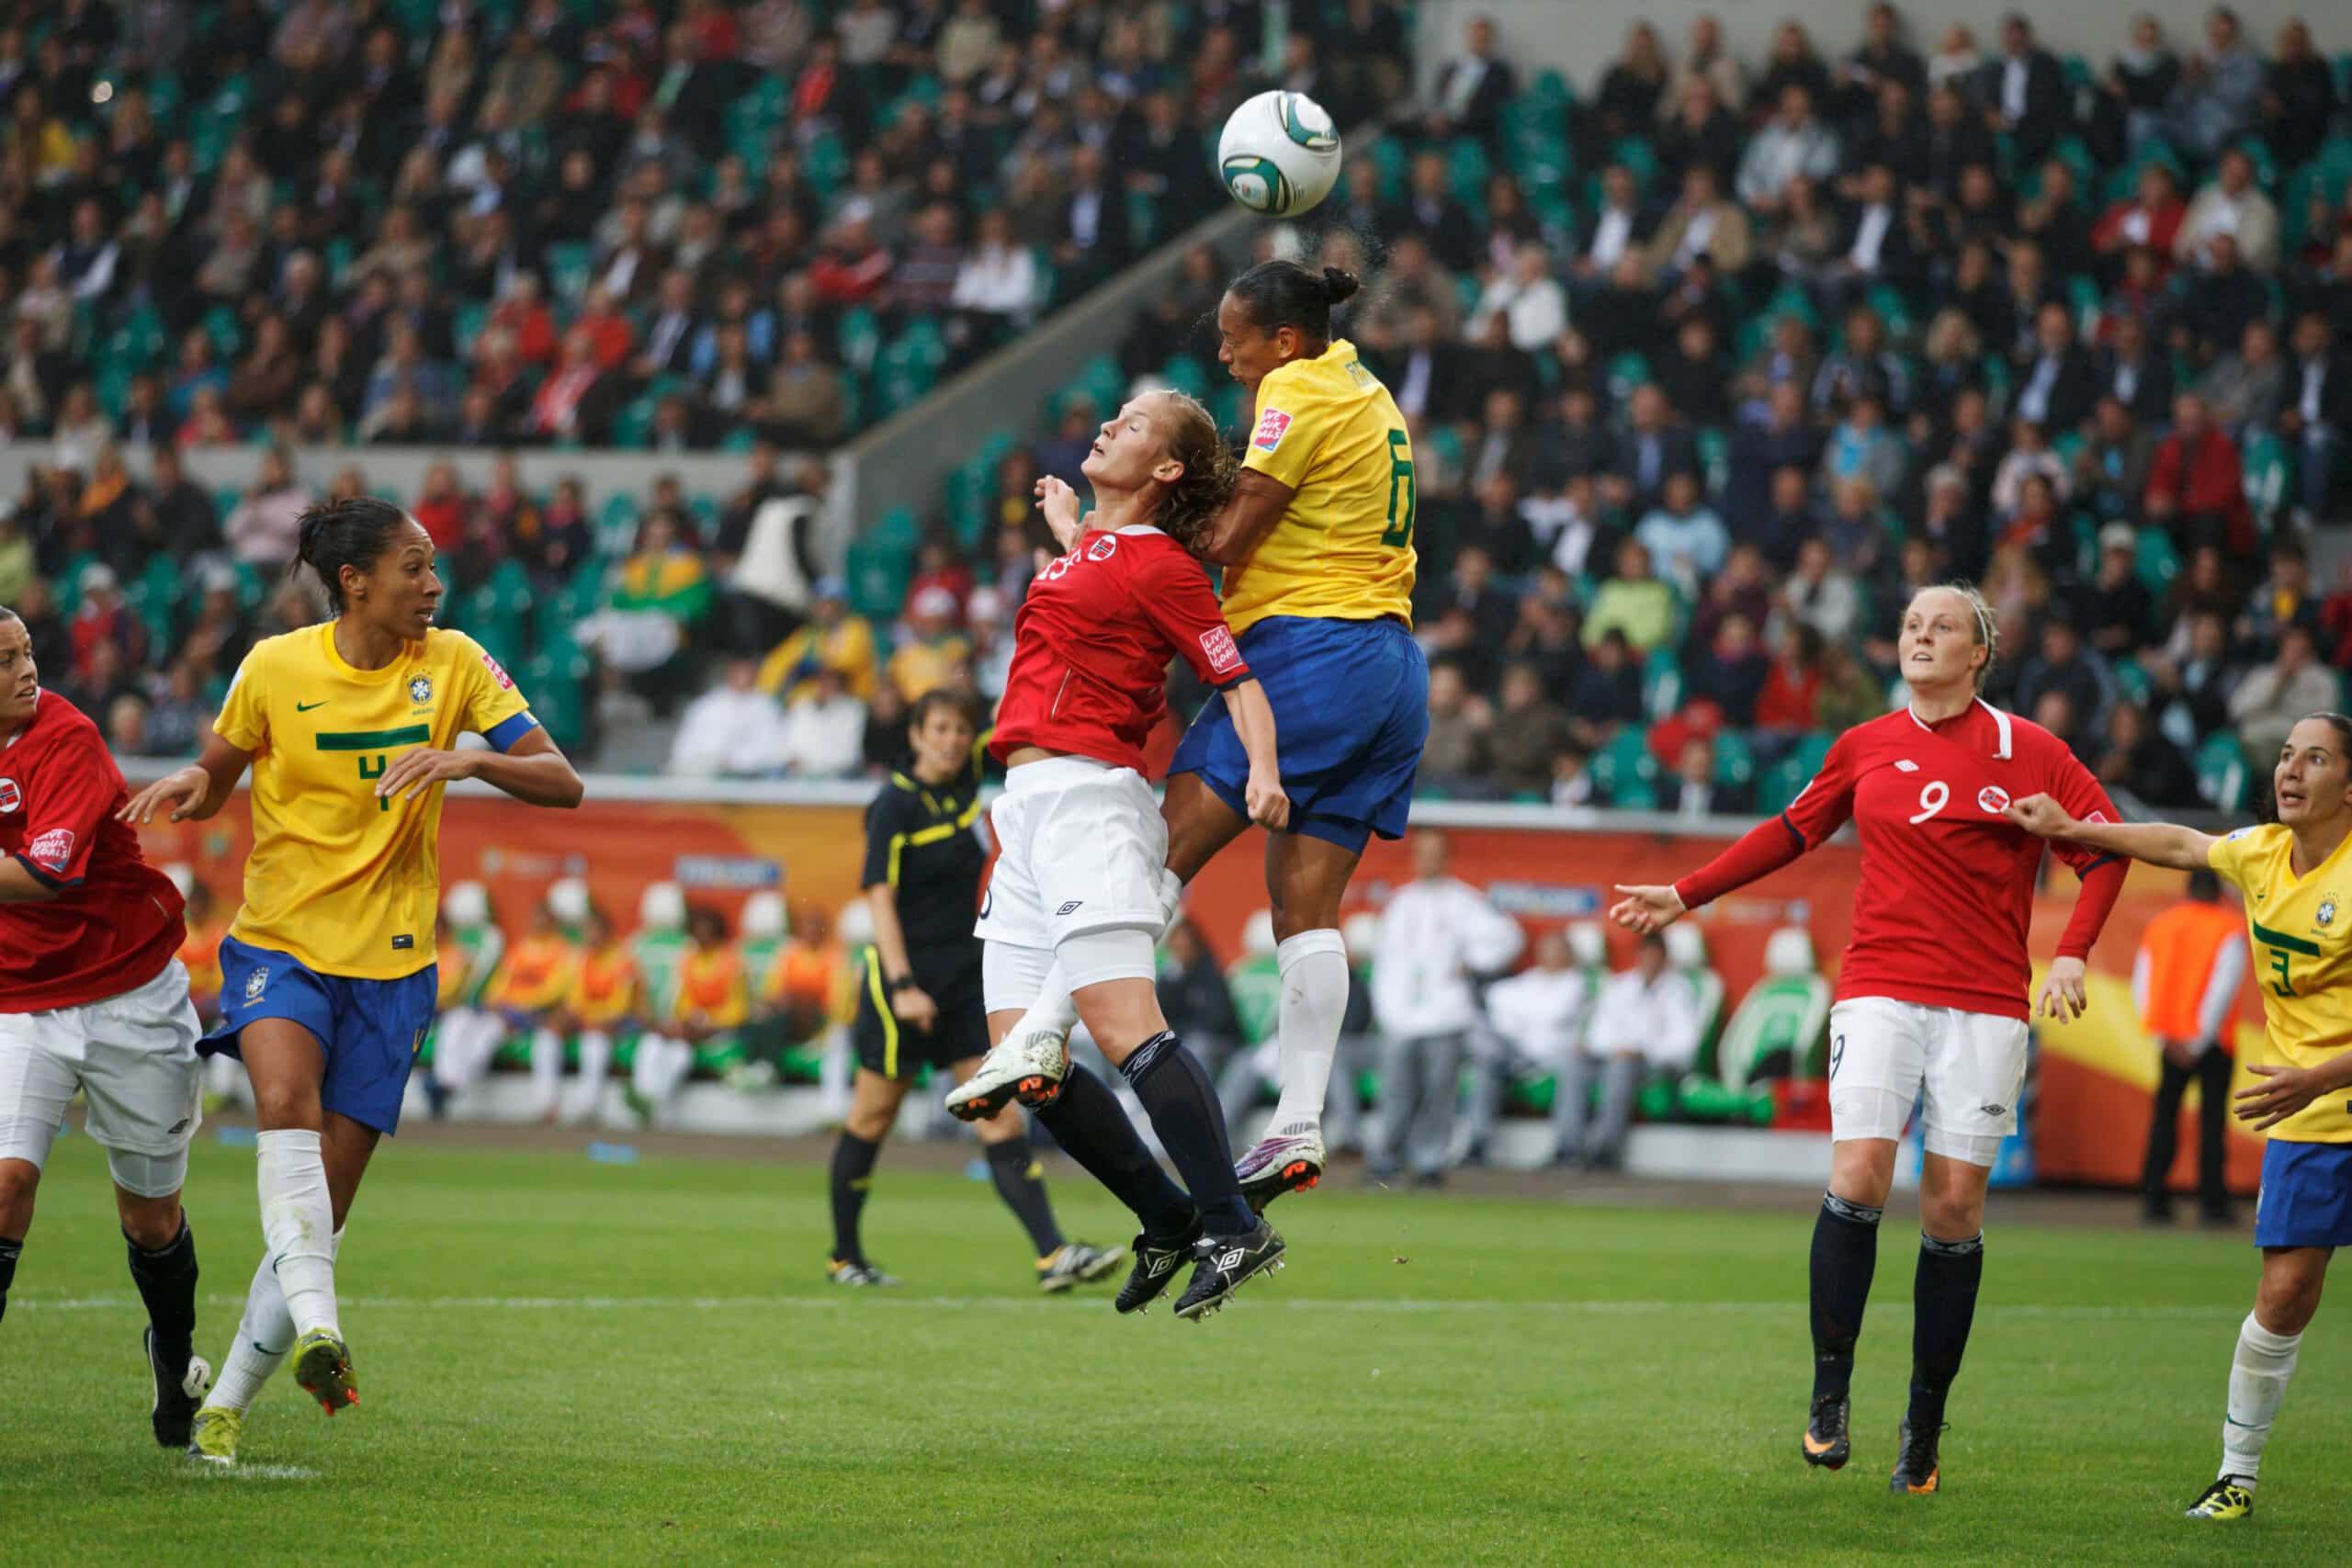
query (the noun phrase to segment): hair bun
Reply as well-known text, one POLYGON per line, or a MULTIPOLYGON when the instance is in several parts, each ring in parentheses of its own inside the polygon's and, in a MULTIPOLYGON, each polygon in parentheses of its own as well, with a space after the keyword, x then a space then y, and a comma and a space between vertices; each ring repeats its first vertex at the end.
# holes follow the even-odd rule
POLYGON ((1335 305, 1344 301, 1358 292, 1361 287, 1360 280, 1351 272, 1340 267, 1327 266, 1322 269, 1323 288, 1328 300, 1335 305))
POLYGON ((322 506, 314 506, 305 510, 299 522, 296 558, 298 561, 316 567, 317 547, 325 527, 326 509, 322 506))

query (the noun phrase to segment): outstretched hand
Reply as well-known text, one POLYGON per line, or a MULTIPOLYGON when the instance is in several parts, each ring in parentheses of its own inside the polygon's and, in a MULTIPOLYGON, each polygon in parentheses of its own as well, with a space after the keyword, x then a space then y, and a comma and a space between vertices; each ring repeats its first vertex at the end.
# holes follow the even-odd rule
POLYGON ((1074 490, 1065 481, 1051 475, 1036 479, 1034 490, 1042 514, 1061 548, 1068 551, 1083 533, 1083 522, 1080 502, 1074 490))
POLYGON ((1661 931, 1688 911, 1680 897, 1672 886, 1637 886, 1617 885, 1614 891, 1626 896, 1610 908, 1609 917, 1614 923, 1645 936, 1661 931))

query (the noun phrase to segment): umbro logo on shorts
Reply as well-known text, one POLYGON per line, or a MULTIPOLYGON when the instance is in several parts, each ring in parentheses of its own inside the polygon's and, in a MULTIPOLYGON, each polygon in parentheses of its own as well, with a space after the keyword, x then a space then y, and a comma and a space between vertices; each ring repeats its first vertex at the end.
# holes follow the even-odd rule
POLYGON ((2007 1112, 2008 1108, 2003 1105, 1987 1103, 1980 1107, 1981 1112, 1985 1115, 1996 1117, 2004 1115, 2007 1112))
POLYGON ((167 1135, 177 1135, 186 1130, 189 1124, 189 1118, 183 1117, 173 1124, 168 1130, 167 1135))
POLYGON ((1061 905, 1057 911, 1057 917, 1066 917, 1073 913, 1081 907, 1083 900, 1071 900, 1061 905))

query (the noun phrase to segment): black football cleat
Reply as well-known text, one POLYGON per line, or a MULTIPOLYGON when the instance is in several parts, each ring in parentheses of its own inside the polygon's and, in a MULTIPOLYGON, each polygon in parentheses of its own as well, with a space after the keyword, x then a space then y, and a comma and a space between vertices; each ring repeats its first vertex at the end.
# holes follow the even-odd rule
POLYGON ((1194 1273, 1175 1310, 1177 1317, 1195 1322, 1221 1309, 1241 1285, 1261 1273, 1281 1269, 1284 1247, 1283 1237, 1261 1218, 1254 1233, 1237 1238, 1204 1237, 1197 1246, 1194 1273))
POLYGON ((1148 1235, 1137 1235, 1132 1245, 1133 1265, 1127 1279, 1114 1300, 1114 1309, 1123 1315, 1145 1311, 1174 1281, 1178 1266, 1194 1254, 1204 1234, 1197 1217, 1189 1230, 1174 1238, 1156 1239, 1148 1235))
POLYGON ((168 1450, 184 1450, 188 1446, 194 1417, 210 1384, 211 1370, 202 1358, 191 1354, 179 1365, 172 1365, 159 1354, 154 1329, 151 1325, 144 1332, 144 1350, 153 1382, 154 1398, 151 1415, 154 1437, 159 1446, 168 1450))
POLYGON ((1814 1401, 1803 1439, 1804 1457, 1808 1465, 1832 1471, 1842 1469, 1850 1459, 1851 1448, 1849 1427, 1849 1398, 1846 1395, 1826 1394, 1814 1401))
POLYGON ((1901 1428, 1898 1461, 1890 1479, 1890 1491, 1896 1495, 1926 1495, 1937 1493, 1939 1487, 1939 1449, 1940 1434, 1947 1427, 1943 1424, 1917 1430, 1906 1417, 1901 1428))

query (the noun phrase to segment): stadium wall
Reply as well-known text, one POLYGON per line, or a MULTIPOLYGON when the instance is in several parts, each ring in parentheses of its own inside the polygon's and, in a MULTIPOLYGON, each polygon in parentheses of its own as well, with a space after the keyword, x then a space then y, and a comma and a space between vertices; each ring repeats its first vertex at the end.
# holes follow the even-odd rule
MULTIPOLYGON (((648 882, 675 879, 692 897, 735 910, 752 891, 782 890, 791 905, 837 911, 857 895, 866 784, 720 784, 687 780, 590 777, 586 802, 577 813, 515 811, 486 785, 453 785, 446 804, 441 846, 442 882, 480 879, 511 929, 557 876, 581 875, 626 928, 648 882)), ((2068 1025, 2038 1028, 2038 1087, 2032 1117, 2034 1168, 2043 1183, 2135 1186, 2156 1077, 2156 1054, 2132 1009, 2128 975, 2144 926, 2180 896, 2177 874, 2135 867, 2092 961, 2090 1014, 2068 1025)), ((1749 826, 1744 820, 1424 802, 1413 821, 1452 830, 1456 871, 1533 931, 1600 916, 1617 883, 1657 881, 1701 863, 1749 826)), ((1761 975, 1763 943, 1782 924, 1804 925, 1831 973, 1849 934, 1860 852, 1849 835, 1694 917, 1732 998, 1761 975)), ((1265 902, 1258 846, 1247 843, 1215 861, 1192 887, 1187 909, 1225 961, 1238 957, 1241 927, 1265 902)), ((247 814, 233 809, 206 823, 158 824, 144 829, 146 851, 157 863, 186 862, 232 906, 250 841, 247 814)), ((1403 844, 1374 842, 1350 891, 1347 910, 1376 909, 1410 873, 1403 844)), ((2072 906, 2073 884, 2062 873, 2034 905, 2032 950, 2052 953, 2072 906)), ((2259 1169, 2260 1143, 2233 1132, 2228 1163, 2233 1187, 2251 1192, 2259 1169)), ((2258 1060, 2261 1012, 2251 988, 2239 999, 2239 1060, 2258 1060)), ((2177 1177, 2185 1186, 2193 1172, 2195 1091, 2191 1091, 2177 1177)), ((1633 939, 1611 929, 1612 958, 1627 961, 1633 939)), ((168 764, 131 762, 133 777, 159 776, 168 764)))
MULTIPOLYGON (((1491 17, 1498 26, 1503 55, 1527 73, 1557 68, 1580 91, 1589 92, 1623 50, 1625 31, 1637 19, 1654 24, 1671 57, 1684 53, 1691 20, 1705 12, 1721 19, 1731 52, 1753 70, 1768 57, 1773 31, 1790 17, 1804 23, 1818 51, 1834 61, 1850 51, 1860 39, 1866 7, 1857 0, 1774 0, 1767 5, 1749 0, 1422 0, 1419 9, 1417 69, 1423 96, 1430 94, 1444 62, 1462 53, 1464 24, 1473 17, 1491 17)), ((2008 0, 1935 0, 1934 5, 1905 6, 1914 49, 1931 55, 1943 32, 1956 22, 1970 26, 1981 48, 1997 48, 2003 17, 2022 8, 2030 16, 2043 46, 2061 55, 2083 55, 2100 72, 2125 40, 2129 19, 2141 13, 2154 15, 2183 54, 2201 47, 2209 0, 2144 0, 2127 8, 2046 12, 2008 0)), ((2267 52, 2278 26, 2291 17, 2326 14, 2291 0, 2244 0, 2233 6, 2247 38, 2267 52)))

